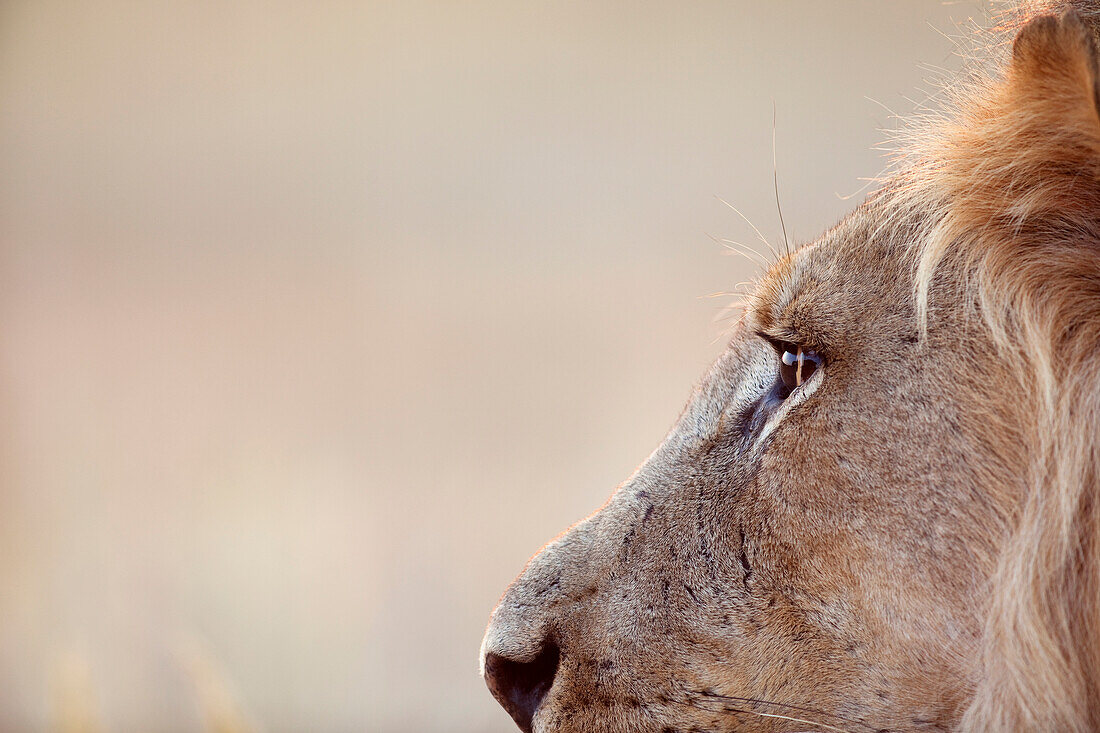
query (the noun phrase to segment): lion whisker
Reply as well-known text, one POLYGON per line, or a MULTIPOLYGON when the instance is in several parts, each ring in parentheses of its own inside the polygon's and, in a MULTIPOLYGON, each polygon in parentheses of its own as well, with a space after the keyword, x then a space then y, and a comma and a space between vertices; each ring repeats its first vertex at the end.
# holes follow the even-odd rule
POLYGON ((738 709, 737 712, 747 713, 768 718, 781 719, 785 720, 813 726, 822 730, 835 731, 842 733, 852 733, 849 729, 842 728, 815 721, 777 714, 759 712, 750 710, 738 709))
MULTIPOLYGON (((762 699, 725 695, 708 690, 691 693, 716 702, 727 701, 737 703, 744 703, 773 706, 803 713, 811 713, 817 716, 823 716, 864 728, 868 730, 877 732, 882 730, 864 722, 833 713, 829 713, 820 709, 762 699)), ((804 721, 828 728, 829 724, 816 721, 804 721)), ((846 730, 832 726, 833 730, 846 730)), ((759 713, 755 711, 741 711, 759 713)))
POLYGON ((713 713, 751 714, 761 717, 785 720, 811 726, 818 730, 834 731, 838 733, 853 733, 852 729, 842 728, 818 721, 773 713, 768 713, 742 708, 738 708, 725 705, 719 710, 714 710, 689 701, 680 704, 713 713))

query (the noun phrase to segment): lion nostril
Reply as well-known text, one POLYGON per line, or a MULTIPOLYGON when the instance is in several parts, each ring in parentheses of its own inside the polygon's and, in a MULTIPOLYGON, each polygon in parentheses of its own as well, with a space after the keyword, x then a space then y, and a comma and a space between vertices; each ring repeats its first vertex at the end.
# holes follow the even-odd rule
POLYGON ((551 687, 559 665, 560 651, 556 644, 548 641, 535 658, 526 662, 518 662, 492 652, 486 652, 484 663, 484 678, 493 695, 525 733, 531 733, 533 717, 538 707, 551 687))

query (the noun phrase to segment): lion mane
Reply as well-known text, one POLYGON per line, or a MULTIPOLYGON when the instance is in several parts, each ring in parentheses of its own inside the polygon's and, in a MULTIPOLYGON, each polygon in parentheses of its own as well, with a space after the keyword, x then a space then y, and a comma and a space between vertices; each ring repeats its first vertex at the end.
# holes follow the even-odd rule
POLYGON ((1069 2, 1026 3, 1003 10, 993 28, 963 42, 976 49, 964 80, 945 89, 949 102, 939 114, 911 127, 900 148, 900 171, 884 190, 899 220, 921 220, 924 236, 915 251, 917 305, 922 324, 927 322, 931 284, 939 269, 950 269, 971 298, 961 298, 989 328, 1003 360, 1014 368, 1014 389, 1036 408, 1021 441, 1002 450, 1026 450, 1030 472, 1025 478, 1029 488, 994 573, 985 629, 978 689, 963 719, 963 729, 1100 731, 1100 311, 1100 56, 1100 1, 1069 2))

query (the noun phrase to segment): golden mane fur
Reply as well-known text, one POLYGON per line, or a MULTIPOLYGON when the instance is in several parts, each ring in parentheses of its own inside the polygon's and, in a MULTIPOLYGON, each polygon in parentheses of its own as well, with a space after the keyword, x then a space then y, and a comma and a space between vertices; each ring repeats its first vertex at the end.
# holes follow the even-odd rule
POLYGON ((1100 1, 1075 2, 1027 3, 1004 10, 997 25, 976 40, 985 49, 968 80, 946 90, 951 100, 943 116, 914 127, 902 147, 902 169, 884 191, 899 218, 923 217, 926 238, 915 250, 918 315, 925 328, 936 307, 930 296, 938 268, 952 268, 970 294, 972 311, 988 325, 1003 359, 1015 368, 1016 388, 1036 407, 1020 448, 1029 450, 1029 491, 993 577, 977 692, 964 717, 964 729, 1100 730, 1100 430, 1100 92, 1096 50, 1100 29, 1100 1), (1027 27, 1012 44, 1018 30, 1040 15, 1045 17, 1027 27))

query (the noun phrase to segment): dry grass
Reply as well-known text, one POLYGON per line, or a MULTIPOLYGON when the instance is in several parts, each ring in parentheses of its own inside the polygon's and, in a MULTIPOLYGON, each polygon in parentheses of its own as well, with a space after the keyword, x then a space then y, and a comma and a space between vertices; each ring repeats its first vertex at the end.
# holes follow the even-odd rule
MULTIPOLYGON (((263 733, 263 728, 247 710, 235 685, 205 644, 193 635, 177 643, 175 656, 192 687, 192 695, 204 733, 263 733)), ((107 733, 96 697, 96 692, 89 662, 85 655, 71 651, 62 656, 57 663, 54 678, 54 730, 58 733, 107 733)))

